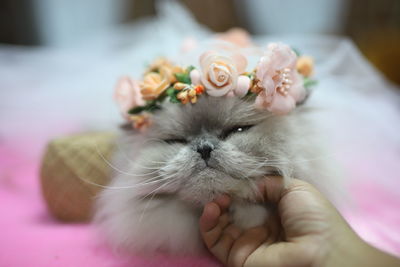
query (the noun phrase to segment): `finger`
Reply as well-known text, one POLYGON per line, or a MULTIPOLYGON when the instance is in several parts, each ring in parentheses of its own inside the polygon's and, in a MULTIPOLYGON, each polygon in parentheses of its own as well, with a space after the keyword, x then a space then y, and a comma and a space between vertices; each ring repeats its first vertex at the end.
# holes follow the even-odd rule
POLYGON ((213 202, 217 204, 220 208, 222 212, 225 212, 229 207, 231 203, 231 199, 228 195, 224 194, 222 195, 217 197, 213 202))
POLYGON ((221 262, 225 265, 227 265, 228 261, 228 257, 230 253, 230 251, 235 241, 235 240, 231 235, 227 234, 223 234, 216 244, 213 246, 209 248, 209 251, 221 262))
POLYGON ((279 176, 269 176, 262 180, 262 184, 261 185, 264 196, 265 201, 269 202, 278 203, 281 197, 281 194, 284 188, 284 181, 283 177, 279 176))
POLYGON ((272 212, 269 216, 267 222, 266 220, 265 226, 267 229, 267 233, 268 237, 264 243, 270 244, 280 241, 278 242, 283 241, 283 237, 282 235, 283 233, 280 218, 276 212, 272 212))
POLYGON ((223 231, 223 234, 228 234, 232 236, 234 240, 235 239, 238 239, 242 233, 242 229, 239 227, 233 224, 229 224, 223 231))
POLYGON ((262 190, 264 193, 264 197, 265 201, 269 202, 278 203, 283 196, 288 193, 299 188, 305 188, 312 187, 307 183, 297 179, 292 178, 285 182, 284 178, 280 176, 269 176, 262 180, 261 184, 262 190))
POLYGON ((213 228, 208 231, 201 231, 201 235, 205 244, 209 248, 213 247, 218 240, 220 239, 223 234, 224 229, 226 228, 229 223, 229 215, 225 213, 217 219, 217 223, 213 228))
POLYGON ((209 248, 210 252, 218 259, 223 263, 226 265, 228 260, 231 249, 234 244, 239 237, 241 236, 242 230, 238 227, 232 224, 229 224, 223 231, 221 236, 214 245, 209 248))
POLYGON ((260 227, 255 227, 248 230, 243 233, 234 243, 231 248, 229 253, 227 262, 228 266, 243 266, 243 265, 248 257, 250 255, 267 239, 268 235, 268 230, 263 226, 258 226, 260 227))
POLYGON ((200 223, 200 231, 205 232, 209 231, 217 225, 219 216, 220 216, 221 212, 221 211, 218 205, 212 202, 205 204, 203 211, 202 215, 201 215, 199 223, 200 223))

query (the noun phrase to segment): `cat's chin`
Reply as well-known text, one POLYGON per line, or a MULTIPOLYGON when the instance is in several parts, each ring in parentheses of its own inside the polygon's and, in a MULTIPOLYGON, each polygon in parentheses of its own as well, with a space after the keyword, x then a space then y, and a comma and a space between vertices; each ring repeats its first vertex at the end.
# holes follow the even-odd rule
POLYGON ((227 194, 235 198, 251 200, 254 200, 257 194, 246 179, 238 179, 223 170, 210 166, 205 165, 201 168, 198 168, 197 171, 190 176, 190 181, 188 181, 184 187, 180 190, 179 195, 182 199, 195 205, 203 206, 205 204, 213 200, 218 196, 223 194, 227 194))

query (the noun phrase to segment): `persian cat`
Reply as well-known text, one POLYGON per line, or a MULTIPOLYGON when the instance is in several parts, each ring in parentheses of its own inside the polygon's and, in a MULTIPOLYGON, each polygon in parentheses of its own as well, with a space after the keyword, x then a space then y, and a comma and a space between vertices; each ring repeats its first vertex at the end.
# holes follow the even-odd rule
POLYGON ((323 182, 326 166, 315 138, 315 134, 308 118, 311 109, 301 105, 288 115, 278 116, 266 111, 259 111, 254 108, 254 101, 248 101, 234 97, 223 99, 203 95, 195 105, 180 105, 169 103, 164 103, 163 109, 154 114, 153 123, 146 134, 137 134, 133 132, 118 150, 114 163, 121 171, 116 173, 108 188, 101 193, 98 200, 96 214, 96 221, 111 242, 118 247, 130 251, 146 253, 158 251, 174 254, 194 254, 204 250, 198 228, 198 222, 204 204, 221 194, 226 193, 232 197, 231 213, 233 222, 244 229, 262 224, 268 218, 268 209, 266 205, 256 203, 255 199, 258 193, 256 184, 258 180, 268 175, 280 174, 286 179, 293 177, 306 180, 317 185, 323 182))

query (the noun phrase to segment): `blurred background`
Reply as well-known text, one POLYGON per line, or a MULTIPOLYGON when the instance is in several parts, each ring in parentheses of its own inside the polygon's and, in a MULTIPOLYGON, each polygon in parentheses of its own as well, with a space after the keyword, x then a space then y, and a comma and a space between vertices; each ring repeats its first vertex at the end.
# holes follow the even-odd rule
MULTIPOLYGON (((116 263, 119 258, 105 251, 101 252, 93 244, 91 225, 58 223, 50 215, 43 200, 39 174, 44 151, 51 140, 61 146, 56 157, 50 157, 68 166, 71 160, 78 158, 78 164, 90 163, 90 158, 81 153, 82 142, 72 148, 70 143, 62 141, 78 134, 98 131, 102 133, 115 132, 123 121, 112 99, 113 89, 119 76, 127 75, 138 80, 143 70, 153 58, 166 55, 177 63, 197 64, 198 54, 184 62, 177 61, 185 57, 182 44, 207 50, 207 41, 218 36, 214 32, 223 32, 237 26, 250 32, 255 44, 264 46, 271 41, 282 41, 315 58, 315 78, 319 81, 307 103, 316 110, 312 115, 332 151, 333 162, 338 161, 345 181, 342 188, 353 203, 345 201, 341 210, 354 229, 366 240, 387 251, 400 255, 400 178, 400 70, 400 0, 144 0, 0 0, 0 214, 7 214, 0 221, 0 266, 154 266, 137 257, 135 264, 122 265, 116 263)), ((82 206, 79 198, 54 190, 54 195, 73 207, 82 206)), ((169 262, 161 261, 163 266, 214 266, 208 261, 203 264, 169 262)), ((98 150, 88 154, 100 156, 98 150)), ((61 172, 57 165, 55 173, 61 172)))
MULTIPOLYGON (((305 0, 301 1, 293 0, 217 0, 180 0, 194 15, 198 22, 204 25, 213 31, 222 32, 234 27, 243 27, 253 34, 293 34, 302 35, 325 34, 345 35, 353 40, 365 56, 391 80, 400 85, 400 16, 400 0, 305 0)), ((67 47, 72 46, 120 24, 131 24, 137 21, 157 15, 155 0, 0 0, 0 43, 36 46, 61 47, 67 47)))

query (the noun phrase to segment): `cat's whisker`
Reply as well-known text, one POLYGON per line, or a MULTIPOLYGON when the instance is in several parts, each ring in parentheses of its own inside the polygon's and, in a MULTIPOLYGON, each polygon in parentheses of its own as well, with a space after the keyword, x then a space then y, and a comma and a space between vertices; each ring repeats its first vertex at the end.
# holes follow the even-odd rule
MULTIPOLYGON (((94 142, 94 145, 96 149, 97 154, 98 154, 107 165, 116 171, 122 174, 135 177, 136 176, 142 176, 142 174, 139 174, 131 173, 121 170, 115 166, 108 160, 105 157, 101 152, 99 149, 98 143, 96 142, 94 142)), ((153 172, 147 173, 145 174, 148 175, 158 172, 158 168, 151 168, 143 167, 144 169, 153 170, 153 172)))
MULTIPOLYGON (((87 179, 85 179, 79 176, 78 178, 82 181, 88 184, 105 189, 110 189, 114 190, 115 189, 117 190, 126 189, 134 188, 147 185, 149 184, 137 184, 130 186, 109 186, 96 183, 91 181, 87 179)), ((160 181, 155 181, 158 182, 160 181)))
MULTIPOLYGON (((129 162, 134 163, 136 162, 131 158, 130 158, 126 152, 122 152, 124 151, 121 146, 124 145, 128 144, 133 145, 130 143, 136 143, 129 140, 125 143, 125 144, 121 142, 117 142, 117 146, 119 150, 129 162)), ((148 139, 141 143, 140 146, 144 146, 148 143, 151 142, 155 142, 159 144, 164 143, 165 143, 165 140, 160 139, 156 138, 150 138, 152 139, 148 139)), ((155 163, 164 164, 168 162, 166 162, 153 162, 155 163)), ((136 136, 132 136, 130 137, 134 137, 136 136)), ((142 141, 141 139, 140 141, 142 141)))
POLYGON ((287 159, 289 160, 278 159, 274 160, 268 160, 267 162, 271 164, 281 164, 279 165, 287 164, 304 163, 328 158, 333 157, 335 156, 334 152, 333 154, 325 155, 319 157, 294 160, 287 159))
MULTIPOLYGON (((139 198, 139 200, 145 200, 147 198, 151 195, 157 193, 163 188, 167 186, 172 184, 172 183, 176 181, 174 180, 170 180, 172 181, 169 181, 157 187, 150 192, 145 195, 144 196, 139 198)), ((172 176, 168 176, 170 177, 165 177, 165 179, 163 179, 163 181, 172 179, 172 176)))
MULTIPOLYGON (((86 183, 96 186, 106 189, 114 189, 118 190, 123 189, 129 189, 141 187, 159 183, 169 179, 163 179, 153 180, 146 181, 142 183, 137 183, 133 185, 127 186, 109 186, 98 184, 86 179, 79 177, 79 179, 80 179, 86 183)), ((159 175, 158 177, 160 177, 159 175)))
POLYGON ((139 219, 139 224, 141 224, 143 217, 143 216, 146 211, 148 207, 148 206, 153 199, 156 194, 164 187, 168 186, 175 182, 173 179, 172 181, 168 182, 152 191, 148 194, 142 198, 140 199, 142 200, 146 198, 151 194, 152 194, 151 198, 148 200, 143 210, 139 219))
POLYGON ((135 187, 137 187, 151 185, 166 181, 167 179, 168 181, 169 177, 164 177, 164 178, 148 181, 143 181, 145 182, 135 184, 135 187))
POLYGON ((105 158, 105 157, 100 151, 98 147, 98 146, 97 142, 95 146, 96 148, 96 150, 98 154, 106 164, 116 171, 122 174, 124 174, 130 176, 138 176, 138 175, 121 170, 113 165, 110 161, 105 158))
POLYGON ((256 163, 256 164, 260 163, 264 163, 270 161, 266 158, 262 159, 263 160, 258 159, 246 158, 241 158, 240 160, 241 162, 256 163))

